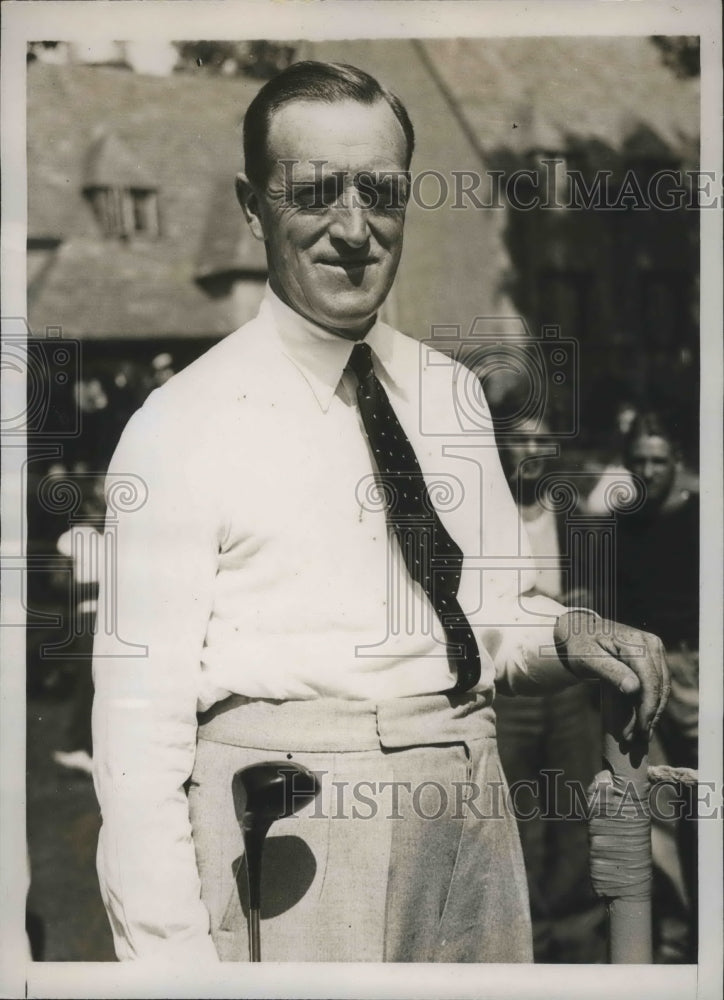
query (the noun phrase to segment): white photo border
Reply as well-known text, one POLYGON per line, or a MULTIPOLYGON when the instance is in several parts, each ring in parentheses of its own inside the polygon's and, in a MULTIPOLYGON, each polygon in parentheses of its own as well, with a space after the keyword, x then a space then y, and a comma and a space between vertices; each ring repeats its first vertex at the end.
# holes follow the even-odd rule
MULTIPOLYGON (((25 451, 21 441, 2 442, 2 604, 0 702, 2 825, 0 829, 0 942, 0 995, 7 997, 347 997, 566 998, 655 997, 660 1000, 719 996, 722 964, 722 822, 700 823, 700 962, 698 966, 594 967, 526 966, 440 966, 326 965, 218 966, 218 970, 154 969, 131 963, 33 963, 27 960, 22 919, 25 891, 25 655, 23 629, 11 626, 22 607, 21 574, 11 570, 22 551, 21 480, 25 451)), ((534 3, 502 0, 357 0, 183 0, 129 0, 125 2, 22 1, 3 5, 2 46, 2 287, 3 319, 26 316, 26 260, 25 58, 27 41, 85 37, 108 40, 222 38, 319 39, 488 36, 701 35, 701 171, 714 171, 721 187, 722 167, 721 97, 722 89, 721 10, 716 0, 689 0, 678 7, 652 0, 543 0, 534 3)), ((722 553, 722 209, 701 212, 701 376, 702 506, 702 705, 706 706, 700 729, 701 770, 722 794, 722 701, 721 575, 722 553)), ((15 372, 3 368, 2 403, 5 413, 17 412, 26 390, 15 372)))

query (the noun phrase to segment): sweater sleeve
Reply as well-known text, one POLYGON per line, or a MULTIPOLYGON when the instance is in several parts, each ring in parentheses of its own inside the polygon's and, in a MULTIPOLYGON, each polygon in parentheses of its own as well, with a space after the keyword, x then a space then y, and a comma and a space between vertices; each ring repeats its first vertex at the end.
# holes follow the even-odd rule
MULTIPOLYGON (((480 613, 476 620, 482 645, 493 659, 497 688, 512 694, 541 694, 558 690, 576 683, 577 679, 561 663, 554 646, 554 628, 558 618, 567 609, 548 596, 528 594, 535 586, 536 571, 529 539, 504 473, 492 431, 465 435, 465 447, 479 465, 481 488, 480 505, 482 556, 479 562, 482 578, 482 600, 480 613)), ((481 391, 475 401, 480 410, 477 416, 480 427, 491 426, 490 412, 481 391)))
POLYGON ((202 902, 184 784, 191 774, 195 759, 200 656, 210 611, 218 548, 218 524, 204 482, 205 473, 182 430, 171 423, 151 400, 132 418, 114 455, 106 481, 108 511, 104 541, 104 559, 93 661, 95 696, 93 712, 94 780, 102 816, 97 858, 99 881, 119 958, 177 962, 218 961, 209 932, 209 916, 202 902))

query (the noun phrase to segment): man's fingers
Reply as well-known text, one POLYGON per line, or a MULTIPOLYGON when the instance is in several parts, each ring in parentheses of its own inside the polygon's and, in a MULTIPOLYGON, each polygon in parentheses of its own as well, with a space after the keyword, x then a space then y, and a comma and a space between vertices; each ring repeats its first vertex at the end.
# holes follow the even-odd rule
MULTIPOLYGON (((638 674, 619 653, 618 645, 609 638, 599 640, 602 648, 609 655, 603 656, 599 654, 596 671, 602 681, 609 684, 630 699, 631 707, 630 718, 622 730, 621 734, 626 741, 632 741, 637 725, 641 725, 639 711, 641 700, 636 706, 637 696, 642 689, 642 684, 638 674)), ((637 647, 629 647, 627 651, 630 657, 640 657, 645 653, 645 646, 639 642, 637 647)))
MULTIPOLYGON (((619 641, 615 632, 611 635, 601 635, 597 637, 597 652, 590 662, 590 666, 595 669, 596 676, 612 685, 624 694, 632 695, 641 689, 640 672, 632 667, 632 661, 639 661, 646 653, 646 647, 639 637, 639 642, 626 644, 619 641), (606 655, 602 656, 601 649, 606 655)), ((615 629, 619 628, 618 623, 612 623, 615 629)))
POLYGON ((663 644, 657 637, 653 636, 653 652, 659 675, 661 679, 661 688, 659 701, 654 716, 649 725, 649 737, 657 724, 668 700, 671 689, 670 673, 663 644))
MULTIPOLYGON (((613 640, 615 648, 614 656, 635 676, 640 692, 640 698, 636 712, 639 728, 650 735, 665 705, 669 689, 669 676, 662 644, 656 636, 616 624, 613 640)), ((632 686, 624 679, 618 688, 626 693, 627 686, 632 691, 636 691, 636 685, 632 686)))
POLYGON ((556 644, 563 663, 578 677, 596 677, 614 687, 629 698, 632 706, 631 719, 622 732, 626 739, 631 739, 637 727, 649 737, 664 708, 670 689, 669 674, 662 644, 656 636, 622 624, 598 619, 593 627, 583 629, 570 612, 557 622, 556 644))

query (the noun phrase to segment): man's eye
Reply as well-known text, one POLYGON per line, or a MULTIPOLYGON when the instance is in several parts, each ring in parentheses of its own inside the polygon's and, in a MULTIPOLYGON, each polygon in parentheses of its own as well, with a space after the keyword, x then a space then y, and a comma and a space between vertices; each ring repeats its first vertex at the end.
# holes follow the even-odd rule
POLYGON ((311 184, 307 185, 299 184, 294 185, 291 194, 292 203, 303 210, 316 211, 322 211, 332 206, 338 200, 341 189, 340 185, 334 178, 321 184, 311 184))
POLYGON ((379 178, 374 175, 361 175, 357 178, 356 189, 360 204, 364 207, 374 211, 385 212, 392 212, 404 209, 407 199, 407 186, 404 177, 385 177, 379 178))
POLYGON ((296 188, 293 190, 291 200, 293 204, 300 208, 316 210, 324 207, 323 193, 313 186, 302 188, 296 188))

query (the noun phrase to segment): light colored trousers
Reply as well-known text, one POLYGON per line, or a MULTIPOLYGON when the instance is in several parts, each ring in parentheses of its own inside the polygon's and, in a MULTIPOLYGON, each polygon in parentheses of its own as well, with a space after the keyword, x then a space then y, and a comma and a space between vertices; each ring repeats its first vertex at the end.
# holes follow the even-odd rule
POLYGON ((189 787, 189 804, 204 901, 211 915, 211 934, 222 961, 247 961, 247 891, 242 839, 232 797, 231 780, 237 769, 255 762, 292 760, 315 772, 322 786, 319 797, 296 814, 273 823, 264 848, 261 913, 261 957, 266 961, 532 962, 532 944, 526 878, 515 820, 510 811, 495 741, 494 712, 483 695, 437 695, 375 703, 331 699, 282 703, 230 697, 200 718, 197 759, 189 787))

